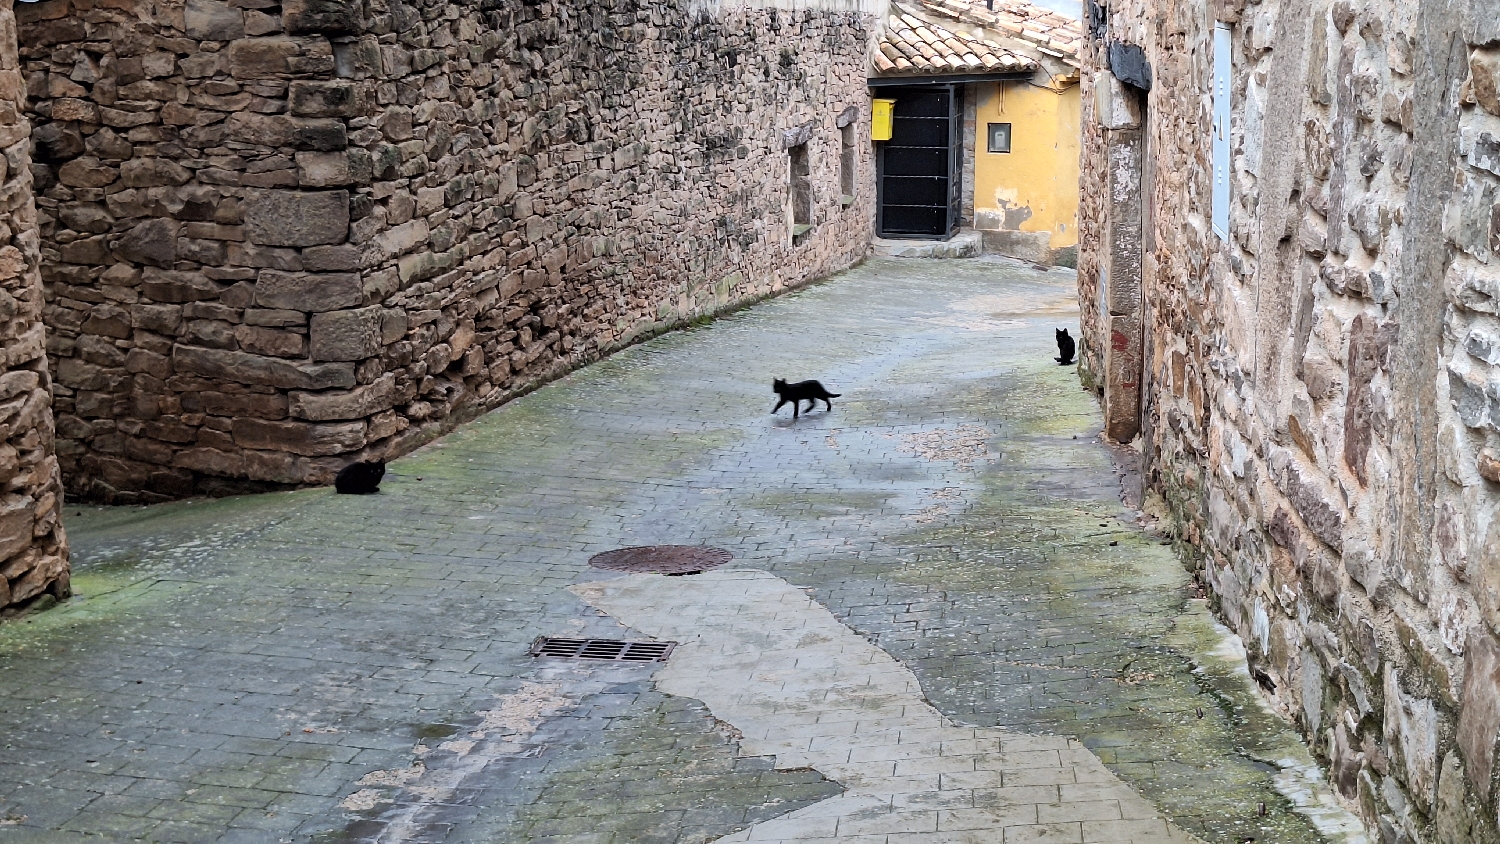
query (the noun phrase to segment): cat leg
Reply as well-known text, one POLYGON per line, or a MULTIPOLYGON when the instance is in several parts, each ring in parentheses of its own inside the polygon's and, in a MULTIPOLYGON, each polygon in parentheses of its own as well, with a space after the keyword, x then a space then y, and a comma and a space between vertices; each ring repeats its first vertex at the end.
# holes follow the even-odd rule
POLYGON ((771 412, 774 415, 783 405, 787 403, 787 398, 781 398, 778 402, 773 408, 771 412))

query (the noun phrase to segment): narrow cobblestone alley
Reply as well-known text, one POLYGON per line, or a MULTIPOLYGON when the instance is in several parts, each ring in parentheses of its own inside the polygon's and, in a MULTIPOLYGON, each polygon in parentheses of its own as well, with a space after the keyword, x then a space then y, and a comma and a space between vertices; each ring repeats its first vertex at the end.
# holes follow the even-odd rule
POLYGON ((874 260, 815 287, 633 348, 516 401, 393 465, 378 497, 337 496, 327 489, 140 508, 68 507, 78 598, 0 629, 0 840, 565 842, 844 841, 871 842, 1364 842, 1355 821, 1332 805, 1299 738, 1264 707, 1170 547, 1137 525, 1099 431, 1098 409, 1071 369, 1053 364, 1053 328, 1077 324, 1073 276, 1007 260, 874 260), (644 544, 710 544, 734 553, 728 566, 695 576, 623 575, 589 567, 593 553, 644 544), (534 637, 663 638, 682 643, 666 664, 600 664, 529 657, 534 637), (817 378, 838 394, 831 412, 770 416, 772 378, 817 378))

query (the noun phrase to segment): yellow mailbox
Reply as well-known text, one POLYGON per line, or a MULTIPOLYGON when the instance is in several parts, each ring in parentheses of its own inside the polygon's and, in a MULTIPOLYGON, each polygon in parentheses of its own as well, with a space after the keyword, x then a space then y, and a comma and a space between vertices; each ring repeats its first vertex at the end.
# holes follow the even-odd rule
POLYGON ((892 136, 892 121, 893 109, 896 101, 892 99, 878 99, 872 99, 871 139, 875 141, 888 141, 892 136))

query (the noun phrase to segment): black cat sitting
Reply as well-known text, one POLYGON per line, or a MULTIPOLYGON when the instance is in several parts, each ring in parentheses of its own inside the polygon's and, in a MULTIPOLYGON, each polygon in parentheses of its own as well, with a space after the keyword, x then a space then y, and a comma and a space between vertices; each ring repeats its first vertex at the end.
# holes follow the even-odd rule
POLYGON ((1056 339, 1059 351, 1059 356, 1053 359, 1060 365, 1068 365, 1073 363, 1076 352, 1076 345, 1074 340, 1069 334, 1068 329, 1055 329, 1056 339))
POLYGON ((372 494, 378 492, 380 482, 386 470, 385 461, 360 461, 348 465, 336 474, 334 485, 338 494, 372 494))
POLYGON ((771 412, 775 414, 783 405, 789 402, 793 403, 795 420, 799 416, 800 402, 804 400, 809 401, 809 411, 814 409, 818 400, 822 400, 831 412, 831 403, 828 399, 842 395, 830 393, 817 380, 809 380, 791 384, 782 379, 773 379, 773 391, 779 396, 779 400, 771 412))

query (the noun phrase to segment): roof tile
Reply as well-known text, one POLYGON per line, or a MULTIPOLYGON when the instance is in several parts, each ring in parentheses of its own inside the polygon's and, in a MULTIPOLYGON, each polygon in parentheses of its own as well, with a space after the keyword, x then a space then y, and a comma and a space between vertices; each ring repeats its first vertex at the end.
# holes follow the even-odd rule
MULTIPOLYGON (((992 41, 950 31, 942 27, 895 9, 874 60, 876 74, 884 76, 948 75, 957 72, 1016 72, 1036 69, 1037 63, 992 41)), ((940 0, 959 9, 966 0, 940 0)))
POLYGON ((987 8, 985 0, 916 0, 926 11, 965 23, 974 24, 1002 33, 1007 33, 1033 47, 1044 47, 1064 53, 1065 60, 1076 65, 1078 51, 1083 41, 1082 27, 1078 20, 1042 7, 1028 0, 992 0, 993 9, 987 8))

